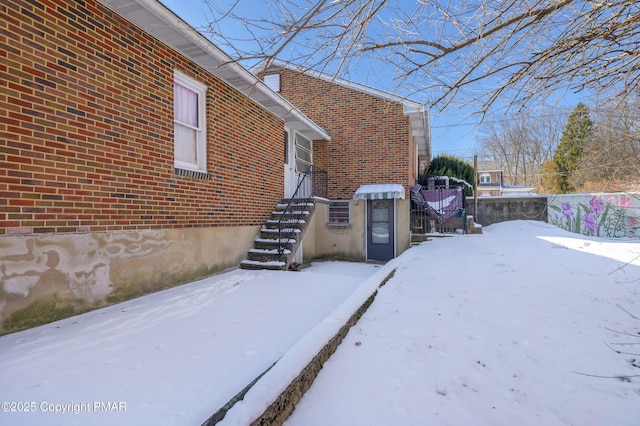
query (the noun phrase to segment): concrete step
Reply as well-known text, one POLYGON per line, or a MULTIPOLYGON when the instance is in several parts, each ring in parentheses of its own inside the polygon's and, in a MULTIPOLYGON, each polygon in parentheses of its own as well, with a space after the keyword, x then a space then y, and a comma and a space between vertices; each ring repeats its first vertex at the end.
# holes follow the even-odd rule
POLYGON ((242 260, 240 266, 242 269, 253 270, 260 270, 264 269, 273 270, 286 270, 286 263, 279 261, 267 261, 267 262, 248 260, 242 260))
POLYGON ((277 250, 279 246, 281 246, 286 249, 290 251, 293 249, 293 245, 296 243, 296 239, 286 239, 278 240, 277 238, 273 239, 267 238, 268 239, 260 238, 256 238, 254 241, 254 248, 256 249, 273 250, 277 250))
POLYGON ((270 219, 265 222, 265 226, 270 229, 276 229, 280 225, 286 228, 304 229, 307 225, 307 221, 300 219, 283 219, 282 221, 275 219, 270 219))
MULTIPOLYGON (((299 203, 291 203, 289 206, 290 209, 301 210, 307 210, 312 209, 316 206, 315 205, 314 203, 310 203, 303 202, 299 203)), ((288 203, 280 203, 276 205, 276 209, 279 210, 283 210, 287 207, 288 203)))
POLYGON ((281 210, 277 210, 272 212, 271 219, 279 220, 281 217, 284 220, 288 220, 294 218, 299 218, 308 221, 311 214, 311 212, 307 210, 297 210, 293 211, 285 212, 281 210))
POLYGON ((315 208, 315 204, 307 199, 283 199, 277 205, 271 216, 260 230, 259 237, 254 240, 254 247, 248 251, 246 260, 242 261, 240 267, 244 269, 259 269, 286 270, 294 249, 298 247, 315 208), (284 250, 281 255, 280 250, 284 250), (279 225, 282 229, 278 229, 279 225))
MULTIPOLYGON (((280 234, 277 228, 271 228, 263 227, 260 231, 260 239, 272 239, 277 240, 280 234)), ((302 230, 298 228, 284 228, 282 231, 282 237, 286 237, 289 236, 289 239, 293 239, 297 242, 298 239, 302 233, 302 230)))
MULTIPOLYGON (((277 248, 271 249, 267 249, 253 248, 248 251, 248 260, 263 262, 276 261, 280 261, 282 256, 280 252, 277 248)), ((282 255, 287 256, 291 254, 291 250, 287 249, 282 250, 282 255)))
POLYGON ((279 204, 278 202, 278 206, 283 204, 286 206, 290 201, 290 204, 305 205, 314 205, 313 201, 307 198, 297 198, 293 199, 289 198, 282 198, 279 204))

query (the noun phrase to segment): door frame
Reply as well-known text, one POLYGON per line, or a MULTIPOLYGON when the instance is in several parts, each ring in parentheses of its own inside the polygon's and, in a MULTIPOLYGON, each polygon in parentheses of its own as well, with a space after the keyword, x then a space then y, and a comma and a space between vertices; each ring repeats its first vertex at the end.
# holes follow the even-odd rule
MULTIPOLYGON (((284 197, 288 198, 293 196, 302 174, 297 169, 298 158, 297 153, 298 148, 297 145, 298 138, 302 138, 308 141, 310 149, 309 153, 312 164, 312 153, 313 141, 301 135, 293 129, 285 128, 284 139, 284 197)), ((301 264, 303 261, 303 244, 300 243, 292 259, 293 263, 301 264)), ((308 194, 302 194, 306 196, 308 194)))
POLYGON ((285 128, 284 133, 284 197, 291 197, 296 189, 297 183, 297 174, 295 170, 295 131, 285 128))
POLYGON ((367 203, 365 209, 365 256, 367 261, 379 261, 386 262, 396 257, 397 233, 396 225, 397 205, 395 198, 384 198, 382 199, 367 199, 367 203), (384 200, 390 203, 390 214, 388 218, 389 230, 392 235, 390 236, 391 256, 389 259, 374 259, 370 258, 370 240, 372 227, 370 213, 373 203, 384 200))

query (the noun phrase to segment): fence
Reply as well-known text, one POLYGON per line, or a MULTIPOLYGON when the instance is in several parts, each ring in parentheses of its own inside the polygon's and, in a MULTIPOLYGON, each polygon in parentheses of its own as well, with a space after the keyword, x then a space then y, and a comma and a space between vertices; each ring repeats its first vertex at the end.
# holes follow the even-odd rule
MULTIPOLYGON (((475 217, 475 221, 485 227, 495 223, 511 220, 538 220, 547 222, 574 233, 611 238, 640 238, 640 193, 569 194, 521 197, 478 197, 478 212, 474 211, 473 199, 468 197, 461 210, 449 210, 447 220, 438 221, 446 209, 444 205, 445 193, 441 192, 439 198, 441 204, 433 203, 435 213, 414 200, 414 192, 412 188, 411 232, 415 234, 430 233, 465 233, 465 213, 475 217)), ((421 193, 429 192, 421 189, 421 193)))
POLYGON ((605 193, 601 194, 566 194, 549 196, 548 213, 548 222, 569 231, 582 234, 613 238, 627 237, 632 238, 640 238, 640 193, 605 193))
POLYGON ((423 189, 420 185, 416 185, 411 190, 411 233, 416 234, 441 233, 457 233, 462 234, 466 232, 465 198, 462 188, 453 188, 423 189))

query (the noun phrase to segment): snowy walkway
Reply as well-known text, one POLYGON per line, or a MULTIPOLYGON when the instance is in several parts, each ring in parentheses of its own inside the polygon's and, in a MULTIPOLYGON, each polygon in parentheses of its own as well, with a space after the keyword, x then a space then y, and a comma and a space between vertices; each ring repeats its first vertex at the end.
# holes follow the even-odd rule
POLYGON ((622 307, 640 318, 640 242, 599 239, 568 233, 544 223, 519 221, 493 225, 484 229, 484 235, 432 240, 402 254, 395 276, 379 291, 376 299, 326 364, 287 422, 286 426, 466 425, 483 426, 594 425, 636 426, 640 424, 640 322, 623 311, 622 307), (617 354, 609 347, 629 354, 617 354))
POLYGON ((321 263, 299 273, 237 271, 27 331, 0 337, 0 394, 4 401, 35 403, 36 413, 0 413, 0 425, 140 425, 198 425, 276 360, 281 359, 226 415, 221 425, 244 426, 264 410, 353 311, 370 295, 391 267, 398 269, 322 370, 286 424, 290 426, 463 425, 483 426, 594 425, 638 426, 640 410, 640 322, 622 309, 640 317, 640 242, 602 239, 571 234, 541 222, 513 221, 484 228, 485 234, 432 240, 410 250, 383 267, 363 264, 321 263), (41 412, 55 409, 77 409, 80 414, 41 412), (126 403, 126 412, 116 411, 120 402, 126 403))
POLYGON ((379 270, 376 265, 325 261, 297 273, 237 270, 33 329, 0 337, 0 399, 15 404, 1 406, 0 425, 199 425, 280 357, 304 335, 330 313, 369 276, 379 270), (33 412, 6 412, 8 409, 33 412))

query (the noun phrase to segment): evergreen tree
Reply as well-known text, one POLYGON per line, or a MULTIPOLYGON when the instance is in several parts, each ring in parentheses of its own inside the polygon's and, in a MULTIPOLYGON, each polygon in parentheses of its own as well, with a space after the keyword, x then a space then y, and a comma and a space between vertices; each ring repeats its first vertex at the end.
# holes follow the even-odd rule
MULTIPOLYGON (((446 155, 440 155, 432 160, 430 164, 421 177, 419 183, 424 186, 427 186, 427 181, 430 176, 447 176, 461 179, 473 186, 474 178, 474 170, 471 165, 455 157, 446 155)), ((472 195, 472 189, 465 186, 466 195, 472 195)))
POLYGON ((577 167, 581 157, 584 151, 584 147, 587 141, 591 136, 593 123, 590 118, 588 108, 584 103, 579 103, 569 117, 568 121, 559 144, 553 157, 553 161, 558 172, 558 185, 559 193, 569 193, 575 190, 571 182, 571 178, 577 167))
POLYGON ((555 194, 562 193, 563 190, 560 171, 558 169, 557 164, 551 159, 543 163, 540 170, 541 175, 537 191, 538 193, 555 194))

